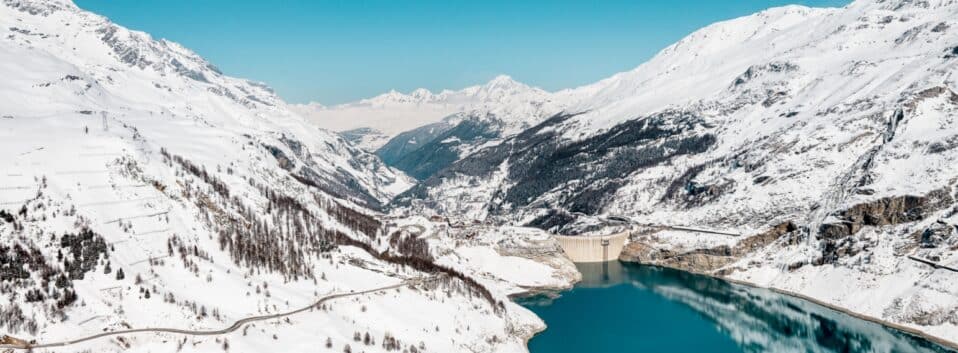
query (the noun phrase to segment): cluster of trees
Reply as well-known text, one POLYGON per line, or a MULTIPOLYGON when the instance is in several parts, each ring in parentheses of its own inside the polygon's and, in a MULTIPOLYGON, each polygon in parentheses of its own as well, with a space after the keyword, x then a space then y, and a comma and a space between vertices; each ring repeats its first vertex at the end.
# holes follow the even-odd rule
MULTIPOLYGON (((200 305, 193 301, 185 300, 179 303, 176 303, 172 295, 170 295, 169 303, 177 304, 188 309, 194 314, 199 321, 212 315, 215 319, 220 320, 221 316, 219 310, 215 308, 209 311, 205 305, 200 305)), ((166 300, 166 297, 163 298, 166 300)))
POLYGON ((210 186, 214 192, 220 195, 227 201, 230 197, 229 189, 226 184, 211 174, 208 173, 205 167, 199 166, 188 160, 177 155, 171 155, 165 148, 161 148, 161 154, 164 158, 164 162, 171 167, 175 163, 181 166, 184 170, 197 177, 210 186))
POLYGON ((359 334, 361 333, 357 331, 355 332, 354 333, 353 340, 356 342, 362 342, 365 346, 370 346, 375 344, 375 338, 374 338, 370 335, 368 331, 364 334, 359 334))
MULTIPOLYGON (((309 262, 310 254, 328 251, 334 248, 334 232, 323 227, 320 221, 307 207, 297 200, 249 178, 250 185, 258 190, 267 202, 265 212, 250 206, 237 196, 230 197, 231 193, 225 182, 207 172, 205 168, 177 155, 172 155, 162 148, 161 153, 169 165, 177 164, 200 180, 210 185, 213 192, 223 197, 216 199, 203 197, 207 192, 193 189, 192 183, 186 183, 186 195, 197 194, 197 207, 216 220, 208 223, 216 232, 221 250, 228 251, 236 264, 249 268, 279 273, 291 279, 314 278, 312 267, 309 262)), ((344 219, 356 219, 355 224, 361 223, 357 215, 341 211, 338 216, 344 219)), ((180 252, 181 258, 191 254, 188 250, 180 252)))
POLYGON ((304 205, 295 199, 266 188, 265 193, 268 203, 266 213, 258 213, 249 208, 244 207, 238 214, 231 214, 225 224, 219 225, 218 238, 221 248, 228 251, 237 264, 252 268, 259 268, 278 273, 293 279, 314 278, 312 267, 308 260, 310 254, 328 251, 334 248, 332 241, 335 232, 322 226, 320 220, 304 205))
MULTIPOLYGON (((211 262, 211 258, 209 254, 194 244, 190 246, 180 239, 178 235, 174 234, 168 238, 167 243, 168 254, 171 258, 178 252, 184 268, 189 270, 197 276, 199 275, 199 265, 192 259, 197 258, 211 262)), ((160 263, 160 260, 150 258, 150 264, 152 265, 160 263)))
POLYGON ((431 256, 423 257, 400 254, 395 254, 389 251, 380 252, 375 250, 371 245, 351 238, 341 233, 337 233, 335 244, 342 246, 351 246, 359 248, 363 250, 375 258, 382 261, 412 268, 420 272, 445 275, 446 284, 453 284, 452 280, 457 280, 464 285, 463 290, 465 294, 477 296, 487 301, 493 308, 494 312, 501 315, 505 310, 505 304, 501 301, 497 301, 488 289, 474 279, 455 269, 435 263, 431 256))
MULTIPOLYGON (((413 344, 408 345, 406 349, 403 348, 404 344, 398 339, 386 332, 381 341, 381 347, 387 351, 401 351, 409 353, 418 353, 425 350, 425 342, 420 342, 417 346, 413 344)), ((362 334, 358 331, 353 334, 353 341, 368 346, 372 346, 376 345, 376 340, 368 331, 362 334)), ((327 337, 326 346, 328 348, 332 348, 333 344, 331 339, 327 337)), ((344 347, 344 352, 351 352, 351 348, 347 343, 344 347)))
MULTIPOLYGON (((106 244, 100 235, 85 228, 76 233, 67 233, 62 235, 57 245, 57 262, 48 261, 39 247, 33 244, 24 244, 17 242, 10 244, 0 244, 0 292, 10 293, 12 303, 16 301, 18 293, 22 293, 24 302, 39 304, 54 316, 63 317, 65 308, 76 302, 79 298, 73 287, 73 280, 82 279, 86 272, 93 271, 106 252, 106 244)), ((38 325, 35 320, 22 317, 22 311, 17 304, 12 304, 8 307, 0 309, 0 328, 5 327, 13 333, 24 329, 34 335, 38 325)))
POLYGON ((22 223, 17 220, 17 214, 21 217, 25 217, 27 213, 27 209, 26 205, 23 205, 16 215, 12 213, 9 213, 4 210, 0 210, 0 218, 4 223, 8 223, 12 224, 14 232, 20 232, 24 230, 22 223))
POLYGON ((30 278, 30 272, 24 267, 28 265, 32 269, 46 267, 46 261, 37 248, 26 249, 19 243, 15 243, 11 246, 4 244, 0 244, 0 282, 23 280, 30 278))
POLYGON ((379 232, 383 225, 379 220, 374 217, 345 206, 333 201, 326 201, 317 194, 314 198, 324 209, 329 214, 335 218, 338 222, 349 228, 364 234, 370 238, 375 238, 379 232))
POLYGON ((62 250, 66 250, 69 258, 60 251, 58 251, 58 260, 63 261, 63 267, 68 274, 71 280, 79 280, 83 279, 85 273, 93 270, 102 256, 106 256, 107 246, 105 241, 100 235, 87 228, 83 228, 76 234, 67 233, 62 236, 60 240, 60 245, 62 250))
POLYGON ((34 318, 26 316, 20 307, 16 304, 10 304, 12 305, 4 306, 0 305, 0 328, 5 327, 9 332, 14 333, 24 331, 34 335, 37 333, 38 328, 38 324, 34 318))
POLYGON ((381 347, 387 351, 398 351, 402 350, 405 352, 416 353, 420 352, 425 350, 425 342, 420 342, 418 346, 412 344, 408 345, 408 349, 403 349, 403 343, 399 340, 390 334, 391 333, 386 332, 383 337, 381 341, 381 347))
POLYGON ((389 243, 391 248, 402 254, 418 258, 432 260, 433 258, 430 252, 427 239, 423 239, 416 236, 412 236, 400 231, 396 231, 389 237, 389 243))
MULTIPOLYGON (((467 294, 479 296, 489 302, 497 313, 504 311, 504 303, 496 300, 489 290, 470 277, 452 268, 436 264, 429 251, 426 241, 412 237, 398 237, 393 245, 398 253, 388 251, 380 252, 364 241, 357 240, 337 230, 324 227, 321 220, 305 205, 299 200, 249 178, 248 183, 258 190, 267 201, 265 212, 252 208, 237 197, 229 198, 230 193, 225 183, 190 161, 162 150, 164 157, 169 161, 177 163, 190 173, 212 186, 214 191, 223 196, 219 204, 198 204, 200 209, 212 214, 218 220, 209 224, 217 231, 219 244, 222 250, 228 251, 236 264, 250 268, 276 272, 295 280, 302 278, 315 278, 310 261, 310 255, 326 253, 340 246, 352 246, 363 250, 381 261, 409 267, 422 272, 443 274, 448 278, 460 281, 467 294)), ((314 195, 314 199, 331 215, 345 225, 372 238, 378 233, 383 224, 373 217, 333 202, 322 202, 319 196, 314 195)))
POLYGON ((0 220, 4 221, 6 223, 13 223, 14 221, 14 216, 6 211, 7 210, 0 210, 0 220))
POLYGON ((39 273, 41 288, 47 288, 49 283, 54 282, 57 288, 72 288, 72 281, 82 279, 86 273, 95 269, 101 258, 105 256, 107 248, 105 242, 101 236, 88 229, 82 229, 78 234, 67 233, 62 236, 57 251, 57 260, 63 264, 59 267, 55 267, 53 263, 48 262, 39 247, 32 244, 13 243, 12 245, 0 244, 0 282, 8 282, 24 284, 31 282, 31 273, 39 273))

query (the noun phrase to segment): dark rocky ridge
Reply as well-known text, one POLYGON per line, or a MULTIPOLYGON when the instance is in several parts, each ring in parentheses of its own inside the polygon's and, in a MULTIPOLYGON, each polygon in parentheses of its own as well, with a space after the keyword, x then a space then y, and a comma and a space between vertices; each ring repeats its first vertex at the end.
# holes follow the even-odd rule
MULTIPOLYGON (((570 119, 574 114, 559 114, 495 146, 483 149, 449 166, 398 197, 396 203, 400 205, 408 204, 412 199, 426 199, 426 190, 441 185, 444 180, 463 176, 489 178, 504 161, 509 161, 508 177, 513 183, 494 197, 498 201, 488 206, 492 215, 507 215, 512 209, 535 205, 539 208, 591 214, 597 214, 617 190, 625 184, 624 178, 638 170, 666 163, 675 157, 705 152, 718 141, 715 135, 709 132, 710 127, 697 114, 681 111, 668 111, 650 116, 631 120, 613 127, 604 132, 579 141, 565 141, 552 127, 570 119), (539 196, 559 188, 565 189, 557 200, 540 201, 539 196)), ((558 231, 571 220, 561 212, 547 212, 527 225, 558 231)))
POLYGON ((384 162, 405 172, 409 175, 419 180, 426 179, 460 159, 460 147, 469 144, 476 144, 499 137, 499 132, 494 122, 480 121, 473 119, 467 119, 452 127, 442 130, 443 126, 437 126, 439 133, 415 130, 411 132, 427 138, 418 141, 420 146, 414 149, 403 146, 391 145, 392 141, 376 153, 381 156, 386 155, 384 162), (400 151, 396 149, 405 149, 400 151))
POLYGON ((388 165, 394 166, 404 157, 419 150, 422 146, 434 140, 440 135, 454 127, 454 125, 449 123, 444 120, 439 122, 427 125, 408 131, 399 134, 391 139, 384 145, 374 152, 388 165))

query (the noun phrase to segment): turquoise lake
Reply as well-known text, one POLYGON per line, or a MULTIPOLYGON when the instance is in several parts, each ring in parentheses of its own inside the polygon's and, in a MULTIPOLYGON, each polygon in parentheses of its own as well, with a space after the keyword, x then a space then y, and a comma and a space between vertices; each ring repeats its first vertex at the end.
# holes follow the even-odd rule
POLYGON ((773 352, 893 352, 900 353, 923 352, 954 352, 930 342, 872 322, 861 320, 816 304, 770 291, 730 283, 709 277, 656 267, 612 262, 604 264, 577 264, 584 279, 571 290, 555 294, 546 294, 520 299, 519 303, 533 311, 547 323, 548 329, 533 338, 529 343, 530 353, 598 353, 773 352))

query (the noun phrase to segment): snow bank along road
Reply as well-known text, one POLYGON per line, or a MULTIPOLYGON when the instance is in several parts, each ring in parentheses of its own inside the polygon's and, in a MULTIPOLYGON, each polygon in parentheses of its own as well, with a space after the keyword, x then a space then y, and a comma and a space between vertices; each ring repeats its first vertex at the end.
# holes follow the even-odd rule
POLYGON ((39 348, 62 347, 105 337, 145 332, 160 333, 169 333, 200 336, 218 335, 232 332, 237 330, 246 324, 258 321, 263 321, 285 317, 313 309, 328 301, 341 298, 368 294, 380 291, 398 288, 408 285, 415 285, 424 283, 437 279, 434 276, 407 279, 397 284, 370 289, 358 292, 350 292, 333 294, 325 296, 311 304, 295 310, 273 314, 247 317, 239 320, 225 328, 217 330, 197 330, 166 328, 144 328, 107 332, 83 337, 72 340, 56 342, 32 344, 0 345, 0 349, 6 350, 19 349, 34 349, 39 348))

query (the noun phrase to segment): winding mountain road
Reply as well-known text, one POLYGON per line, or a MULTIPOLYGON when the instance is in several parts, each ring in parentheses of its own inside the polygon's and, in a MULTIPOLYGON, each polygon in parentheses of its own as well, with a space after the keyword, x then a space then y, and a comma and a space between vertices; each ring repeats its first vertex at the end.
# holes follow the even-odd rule
POLYGON ((148 328, 132 329, 100 333, 71 340, 45 343, 10 345, 0 345, 0 350, 20 349, 25 350, 43 348, 63 347, 106 337, 148 332, 153 333, 168 333, 198 336, 207 336, 225 334, 235 331, 245 325, 253 322, 269 320, 285 317, 313 309, 326 302, 336 299, 353 296, 363 295, 385 290, 393 289, 409 285, 421 284, 435 279, 435 277, 421 277, 405 280, 397 284, 370 289, 358 292, 350 292, 327 295, 308 305, 295 310, 273 314, 246 317, 235 322, 226 328, 215 330, 198 330, 167 328, 148 328))

